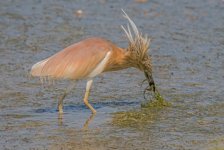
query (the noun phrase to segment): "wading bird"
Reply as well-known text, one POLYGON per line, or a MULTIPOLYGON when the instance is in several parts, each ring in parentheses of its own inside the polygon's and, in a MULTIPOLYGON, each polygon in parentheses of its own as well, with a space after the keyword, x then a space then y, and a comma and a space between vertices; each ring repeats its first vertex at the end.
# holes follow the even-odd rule
MULTIPOLYGON (((147 36, 143 36, 138 30, 135 24, 123 10, 123 15, 128 21, 127 27, 121 26, 125 33, 129 42, 128 48, 124 49, 117 46, 111 42, 105 39, 96 37, 92 38, 89 38, 74 44, 60 51, 52 56, 41 61, 33 65, 31 71, 31 76, 37 76, 41 78, 64 79, 73 79, 71 80, 87 79, 86 92, 85 91, 84 101, 85 105, 91 110, 93 114, 97 111, 89 104, 88 99, 90 90, 94 77, 102 73, 111 71, 115 71, 131 67, 135 67, 144 73, 149 85, 145 90, 153 90, 155 93, 156 89, 155 84, 152 76, 152 72, 151 57, 147 53, 149 49, 150 40, 147 36)), ((63 100, 69 91, 75 86, 71 85, 66 91, 62 97, 58 102, 58 109, 59 113, 63 113, 63 100)))

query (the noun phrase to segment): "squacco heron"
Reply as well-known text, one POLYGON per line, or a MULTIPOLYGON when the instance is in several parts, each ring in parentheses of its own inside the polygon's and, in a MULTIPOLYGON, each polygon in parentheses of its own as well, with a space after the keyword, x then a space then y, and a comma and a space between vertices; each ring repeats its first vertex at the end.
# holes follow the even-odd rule
MULTIPOLYGON (((91 86, 93 82, 93 78, 102 73, 111 71, 115 71, 132 67, 136 68, 143 72, 149 84, 148 90, 156 91, 155 84, 152 75, 152 69, 151 58, 148 54, 150 44, 150 40, 147 36, 143 36, 138 30, 135 24, 122 9, 124 18, 128 19, 128 24, 126 28, 122 25, 121 27, 124 31, 127 37, 129 44, 127 48, 121 48, 109 41, 105 39, 97 37, 90 38, 86 39, 74 44, 43 60, 33 65, 31 71, 31 76, 36 76, 41 78, 64 79, 78 80, 81 79, 87 79, 86 90, 84 97, 84 102, 87 107, 91 110, 93 114, 97 112, 91 105, 88 101, 91 86)), ((58 109, 59 113, 63 113, 63 100, 69 91, 73 89, 74 85, 73 85, 68 88, 64 94, 58 102, 58 109)))

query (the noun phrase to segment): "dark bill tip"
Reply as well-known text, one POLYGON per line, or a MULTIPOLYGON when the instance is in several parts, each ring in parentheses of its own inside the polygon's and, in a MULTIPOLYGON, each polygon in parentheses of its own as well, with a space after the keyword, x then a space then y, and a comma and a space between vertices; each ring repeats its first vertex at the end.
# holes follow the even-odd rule
POLYGON ((148 90, 150 92, 151 91, 155 93, 156 93, 157 89, 156 91, 156 86, 151 73, 145 72, 144 73, 146 78, 147 79, 143 81, 148 81, 148 83, 149 85, 145 88, 144 93, 144 97, 146 100, 146 94, 148 90))
POLYGON ((154 82, 151 72, 150 74, 146 72, 144 72, 145 74, 146 79, 148 80, 149 86, 147 89, 149 92, 151 89, 154 93, 156 90, 155 82, 154 82))
POLYGON ((150 82, 149 81, 149 85, 153 91, 154 92, 156 92, 156 89, 154 81, 150 82))

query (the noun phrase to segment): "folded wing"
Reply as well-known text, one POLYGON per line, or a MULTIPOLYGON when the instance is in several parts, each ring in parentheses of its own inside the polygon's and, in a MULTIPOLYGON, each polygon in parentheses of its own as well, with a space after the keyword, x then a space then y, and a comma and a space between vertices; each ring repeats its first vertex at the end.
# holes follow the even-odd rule
POLYGON ((95 75, 97 73, 91 73, 93 72, 97 72, 99 68, 95 69, 99 66, 105 67, 102 64, 102 62, 106 63, 105 59, 107 59, 104 57, 109 57, 108 54, 109 54, 111 49, 110 44, 108 44, 108 42, 101 39, 95 38, 91 38, 80 42, 70 46, 52 56, 33 65, 32 69, 31 70, 31 75, 33 76, 46 77, 57 78, 78 79, 86 78, 91 74, 95 75))

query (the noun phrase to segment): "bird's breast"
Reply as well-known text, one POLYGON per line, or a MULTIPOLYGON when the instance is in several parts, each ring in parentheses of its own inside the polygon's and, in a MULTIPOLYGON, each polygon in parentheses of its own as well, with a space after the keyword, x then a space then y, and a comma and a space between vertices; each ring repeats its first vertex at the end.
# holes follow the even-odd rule
POLYGON ((95 68, 88 76, 90 78, 94 77, 99 74, 103 72, 104 69, 108 63, 108 61, 111 55, 111 51, 109 51, 103 59, 95 68))

